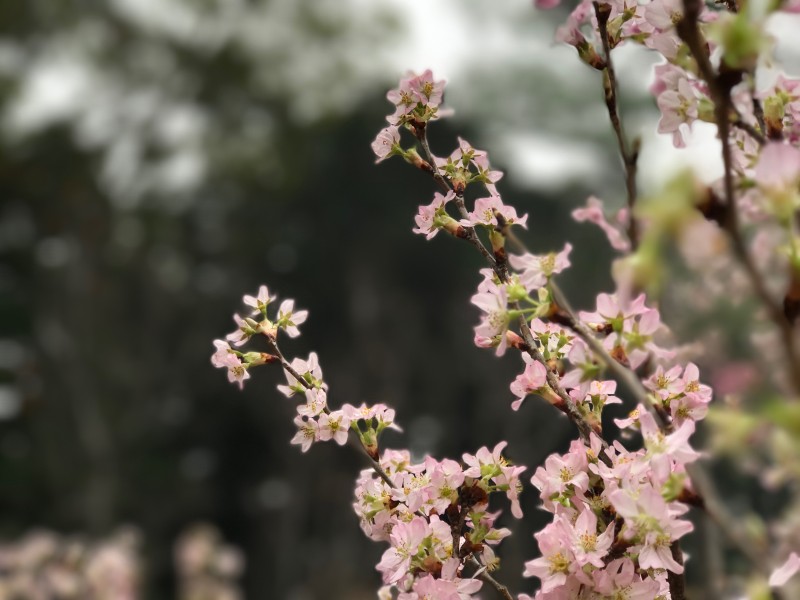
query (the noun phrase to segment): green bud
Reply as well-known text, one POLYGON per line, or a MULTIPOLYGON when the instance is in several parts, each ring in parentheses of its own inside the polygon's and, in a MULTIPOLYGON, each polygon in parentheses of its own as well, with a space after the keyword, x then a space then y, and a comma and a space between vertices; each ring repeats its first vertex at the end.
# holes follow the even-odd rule
POLYGON ((713 40, 718 42, 723 49, 723 61, 727 67, 744 71, 751 71, 756 65, 759 55, 769 44, 760 21, 754 21, 746 11, 735 15, 727 13, 709 28, 709 37, 713 40))

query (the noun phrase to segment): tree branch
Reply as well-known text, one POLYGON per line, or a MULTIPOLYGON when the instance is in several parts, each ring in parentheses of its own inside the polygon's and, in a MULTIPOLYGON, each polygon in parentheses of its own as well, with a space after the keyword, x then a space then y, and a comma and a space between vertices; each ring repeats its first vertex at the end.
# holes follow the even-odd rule
POLYGON ((636 140, 629 148, 618 106, 618 88, 615 70, 612 62, 610 41, 607 26, 611 10, 611 4, 600 4, 596 0, 593 4, 598 23, 598 28, 601 38, 605 56, 605 66, 603 70, 603 82, 605 102, 615 135, 625 171, 625 181, 627 193, 628 219, 628 234, 633 250, 637 248, 639 240, 638 226, 634 216, 634 208, 637 197, 637 187, 636 180, 639 148, 636 140))
POLYGON ((730 113, 733 107, 730 96, 731 84, 721 75, 715 73, 707 52, 707 44, 698 27, 698 19, 702 7, 699 0, 684 0, 684 17, 676 25, 677 33, 689 49, 697 64, 701 75, 708 85, 712 97, 722 150, 724 169, 723 181, 725 198, 727 208, 724 226, 731 240, 734 252, 747 273, 756 294, 773 322, 779 331, 791 380, 795 391, 800 393, 800 360, 791 322, 787 318, 778 302, 773 299, 766 286, 763 276, 754 263, 741 232, 733 178, 733 163, 730 145, 730 113))
POLYGON ((503 585, 490 575, 487 569, 482 565, 473 556, 469 560, 470 564, 479 570, 478 578, 492 586, 498 593, 502 597, 506 600, 514 600, 513 596, 506 586, 503 585))

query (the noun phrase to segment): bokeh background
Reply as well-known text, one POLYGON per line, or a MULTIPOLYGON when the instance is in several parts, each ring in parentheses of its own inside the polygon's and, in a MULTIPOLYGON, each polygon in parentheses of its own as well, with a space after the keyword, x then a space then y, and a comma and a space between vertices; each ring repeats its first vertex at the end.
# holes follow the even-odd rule
MULTIPOLYGON (((432 198, 432 181, 396 159, 375 167, 370 145, 390 108, 383 95, 407 69, 430 68, 450 81, 446 98, 456 117, 436 124, 431 133, 434 153, 449 154, 459 134, 490 153, 493 164, 507 172, 499 187, 506 201, 531 215, 526 239, 533 251, 549 251, 579 241, 562 283, 577 305, 586 309, 597 292, 610 290, 610 252, 599 231, 572 223, 568 213, 593 192, 620 206, 624 186, 597 74, 581 65, 571 49, 552 46, 552 30, 563 14, 537 13, 528 2, 315 0, 32 0, 0 3, 0 535, 10 541, 40 527, 70 535, 104 537, 127 524, 140 533, 144 598, 176 598, 173 546, 181 531, 197 521, 212 522, 247 558, 241 582, 244 597, 296 600, 373 598, 380 581, 373 567, 383 549, 363 538, 351 509, 353 480, 364 465, 357 453, 325 444, 304 455, 291 446, 293 405, 274 390, 283 377, 277 370, 259 369, 241 393, 210 366, 211 340, 231 331, 242 293, 254 293, 261 282, 311 312, 302 336, 283 347, 290 357, 318 352, 334 403, 384 402, 396 408, 405 433, 386 436, 388 444, 451 458, 507 438, 511 457, 533 469, 551 452, 564 449, 573 430, 547 406, 532 403, 512 415, 508 384, 523 363, 511 355, 501 360, 471 344, 478 312, 467 303, 478 281, 479 257, 451 239, 425 240, 411 233, 416 207, 432 198)), ((644 138, 641 184, 651 190, 686 163, 712 178, 719 164, 705 146, 677 157, 668 141, 655 136, 656 110, 647 92, 651 55, 622 49, 619 60, 623 88, 623 107, 630 131, 644 138)), ((522 561, 535 555, 535 494, 526 493, 527 520, 502 547, 504 581, 519 591, 533 588, 520 578, 522 561)))

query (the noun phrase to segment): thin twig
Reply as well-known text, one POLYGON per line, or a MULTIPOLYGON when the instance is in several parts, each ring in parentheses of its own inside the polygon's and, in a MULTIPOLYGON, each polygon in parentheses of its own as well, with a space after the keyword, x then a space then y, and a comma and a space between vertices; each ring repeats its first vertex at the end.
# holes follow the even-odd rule
MULTIPOLYGON (((361 449, 369 461, 372 469, 386 484, 393 488, 396 486, 378 461, 371 456, 360 438, 353 429, 349 429, 348 434, 348 440, 351 445, 361 449)), ((270 344, 275 355, 279 357, 281 365, 285 371, 292 375, 306 390, 310 390, 315 387, 310 383, 290 365, 280 350, 276 341, 270 340, 270 344)))
MULTIPOLYGON (((710 477, 701 464, 695 463, 686 466, 694 491, 700 496, 703 509, 718 526, 732 544, 764 571, 766 567, 763 563, 764 554, 745 529, 739 526, 743 519, 736 518, 730 513, 721 499, 710 477)), ((671 427, 660 411, 656 410, 652 398, 635 373, 611 356, 597 338, 580 320, 558 285, 551 279, 549 284, 555 302, 567 318, 569 325, 587 344, 595 354, 617 378, 623 382, 633 396, 636 403, 644 405, 654 416, 662 429, 669 431, 671 427)), ((527 252, 526 248, 517 237, 512 234, 510 238, 519 251, 527 252)))
POLYGON ((610 15, 611 4, 601 4, 595 1, 593 4, 598 23, 598 28, 601 38, 605 56, 605 67, 603 71, 603 82, 605 102, 611 123, 616 137, 620 155, 622 159, 625 171, 625 181, 627 193, 628 219, 628 235, 633 251, 637 248, 639 240, 638 225, 634 217, 634 208, 637 197, 637 186, 636 182, 638 158, 638 143, 635 142, 629 146, 622 120, 619 113, 618 90, 616 75, 611 56, 611 47, 607 26, 610 15))
MULTIPOLYGON (((441 174, 438 167, 435 162, 435 158, 432 153, 427 138, 426 129, 417 130, 417 136, 426 158, 432 168, 432 174, 437 183, 444 192, 454 191, 451 184, 441 174)), ((465 228, 467 241, 477 248, 493 268, 496 266, 494 258, 479 238, 472 227, 465 228)), ((463 219, 468 219, 469 217, 464 201, 463 194, 456 194, 455 202, 460 214, 463 219)))
POLYGON ((477 578, 491 585, 505 600, 514 600, 513 596, 507 587, 503 585, 488 573, 488 570, 473 557, 471 557, 468 562, 479 571, 477 578))
MULTIPOLYGON (((574 401, 559 383, 558 377, 550 368, 538 348, 524 315, 520 315, 518 321, 522 337, 527 347, 525 351, 536 361, 545 367, 547 381, 549 385, 562 401, 564 405, 562 410, 575 424, 583 441, 588 444, 593 430, 590 424, 581 413, 574 401)), ((498 262, 479 239, 473 228, 469 227, 467 240, 478 249, 501 281, 508 282, 508 273, 506 264, 498 262)), ((427 159, 433 167, 433 176, 440 184, 444 183, 448 192, 453 188, 439 172, 429 146, 424 128, 417 136, 427 159)), ((462 218, 469 218, 462 194, 456 194, 455 203, 462 218)), ((520 307, 518 303, 512 303, 512 309, 519 311, 520 307)))
MULTIPOLYGON (((668 569, 667 574, 668 583, 670 591, 670 600, 686 600, 685 585, 685 571, 679 574, 668 569)), ((684 563, 684 559, 679 540, 675 540, 671 545, 671 555, 675 562, 682 566, 684 563)))
MULTIPOLYGON (((398 488, 378 462, 370 456, 359 438, 350 436, 348 442, 361 448, 369 461, 374 472, 392 489, 398 488)), ((309 390, 314 387, 295 370, 282 354, 275 341, 269 341, 274 353, 279 357, 282 367, 289 373, 304 387, 309 390)), ((515 600, 507 588, 491 576, 485 570, 478 575, 479 579, 492 585, 505 600, 515 600)), ((463 527, 468 510, 462 509, 457 527, 453 529, 453 556, 458 557, 458 547, 460 539, 460 532, 463 527)), ((475 558, 471 557, 470 562, 479 568, 483 568, 475 558)), ((421 516, 427 517, 422 513, 418 511, 421 516)), ((351 428, 350 433, 354 433, 351 428)))
POLYGON ((748 85, 752 102, 753 112, 761 132, 766 132, 767 130, 765 122, 763 106, 760 100, 757 96, 755 69, 749 75, 748 85))
POLYGON ((728 208, 724 224, 732 243, 734 252, 744 268, 759 299, 773 322, 779 330, 781 342, 785 352, 788 370, 795 391, 800 392, 800 359, 791 324, 778 302, 773 299, 760 272, 753 261, 741 232, 733 178, 733 162, 730 144, 730 113, 732 106, 730 95, 730 86, 720 76, 716 75, 707 53, 707 45, 698 27, 698 20, 701 8, 700 0, 684 0, 684 17, 676 24, 676 31, 688 47, 698 66, 701 75, 709 86, 713 102, 722 150, 724 169, 723 180, 725 199, 728 208))
POLYGON ((764 135, 755 128, 755 127, 743 120, 742 115, 737 115, 736 119, 732 120, 731 125, 742 130, 755 139, 759 145, 764 146, 767 141, 764 135))

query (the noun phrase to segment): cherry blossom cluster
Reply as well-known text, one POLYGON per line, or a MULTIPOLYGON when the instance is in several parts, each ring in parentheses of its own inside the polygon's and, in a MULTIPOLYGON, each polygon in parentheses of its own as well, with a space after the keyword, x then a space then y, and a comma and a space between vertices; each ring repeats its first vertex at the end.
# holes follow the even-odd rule
POLYGON ((282 330, 290 337, 297 337, 300 333, 297 327, 307 319, 308 311, 294 311, 294 301, 289 299, 282 302, 273 321, 268 318, 268 305, 276 299, 269 295, 267 286, 261 285, 256 296, 245 295, 242 302, 251 308, 251 315, 244 318, 235 313, 234 320, 240 328, 222 340, 214 340, 216 350, 210 360, 215 367, 227 369, 229 382, 238 383, 241 388, 244 381, 250 377, 249 369, 255 366, 280 362, 284 364, 287 384, 278 386, 278 390, 288 398, 299 397, 303 401, 297 405, 297 415, 293 421, 298 431, 290 443, 300 445, 304 453, 315 442, 332 440, 343 446, 347 441, 349 433, 353 430, 370 456, 377 459, 378 437, 386 428, 400 429, 394 422, 395 411, 382 404, 354 406, 345 403, 339 410, 330 410, 327 399, 328 387, 324 380, 316 353, 312 352, 307 359, 296 358, 287 363, 278 347, 278 332, 282 330), (238 349, 250 341, 258 333, 265 337, 269 352, 243 352, 238 349), (252 318, 259 315, 258 321, 252 318))
POLYGON ((463 454, 463 464, 449 459, 439 461, 427 456, 422 462, 414 464, 408 451, 387 450, 379 460, 388 478, 384 480, 371 470, 363 471, 357 483, 354 507, 364 532, 371 540, 388 542, 390 546, 384 553, 377 567, 386 585, 381 592, 381 597, 392 598, 395 591, 399 600, 421 600, 432 598, 447 600, 467 600, 483 586, 474 568, 469 575, 464 563, 473 556, 480 570, 495 570, 500 562, 492 548, 511 533, 509 529, 494 527, 500 512, 489 512, 491 494, 504 494, 511 503, 512 515, 522 518, 519 495, 522 488, 519 476, 527 468, 512 464, 501 454, 507 443, 501 442, 492 449, 480 448, 475 455, 463 454))
MULTIPOLYGON (((800 80, 782 75, 766 84, 755 76, 762 63, 771 61, 766 23, 771 13, 800 11, 797 0, 712 6, 696 0, 606 1, 580 0, 555 37, 575 47, 581 60, 603 74, 604 97, 625 168, 628 205, 607 215, 603 202, 593 195, 572 217, 598 226, 621 257, 612 266, 616 289, 597 295, 593 310, 574 311, 558 287, 558 276, 570 267, 571 244, 552 252, 530 253, 516 236, 530 218, 504 202, 497 188, 503 173, 492 168, 487 153, 461 138, 447 157, 434 156, 427 139, 433 122, 452 113, 443 106, 445 84, 429 71, 408 74, 386 96, 394 108, 371 146, 379 163, 395 155, 430 175, 439 189, 418 207, 413 232, 431 240, 441 231, 478 249, 486 265, 471 301, 480 311, 473 342, 499 356, 518 353, 525 366, 509 385, 512 411, 520 411, 529 397, 539 397, 573 421, 579 434, 565 454, 551 454, 530 479, 552 520, 535 535, 541 556, 526 562, 524 574, 541 582, 534 596, 519 594, 517 600, 685 599, 683 574, 686 560, 679 542, 694 529, 686 513, 701 506, 754 562, 761 591, 790 586, 799 569, 800 502, 792 501, 769 535, 777 543, 771 557, 752 556, 751 540, 760 541, 717 512, 713 485, 696 478, 700 455, 689 442, 700 420, 733 424, 748 441, 764 423, 744 413, 713 411, 711 390, 685 348, 674 345, 658 310, 666 250, 673 241, 692 249, 684 253, 689 270, 711 274, 708 289, 720 297, 753 289, 773 329, 754 343, 779 390, 800 398, 800 341, 793 328, 800 311, 800 245, 796 231, 800 196, 800 80), (640 44, 662 56, 650 89, 661 115, 657 131, 670 135, 676 148, 688 145, 697 120, 718 126, 725 175, 718 181, 703 185, 690 176, 678 177, 656 198, 640 201, 636 188, 637 145, 627 142, 619 114, 612 51, 623 44, 640 44), (606 415, 606 407, 626 404, 626 411, 606 415)), ((394 411, 385 405, 328 407, 328 390, 316 354, 287 361, 278 347, 279 330, 294 338, 307 315, 286 299, 270 321, 268 289, 263 285, 257 296, 244 296, 251 315, 234 317, 238 330, 215 342, 214 365, 227 370, 229 380, 241 387, 252 366, 276 363, 283 367, 288 382, 278 388, 286 397, 299 399, 293 442, 306 452, 315 442, 333 440, 342 446, 352 433, 373 464, 357 480, 354 508, 366 537, 390 544, 376 567, 383 577, 382 600, 466 600, 490 584, 507 600, 512 594, 492 577, 499 564, 494 548, 511 530, 495 526, 499 513, 489 512, 491 494, 505 495, 514 517, 522 517, 520 468, 502 456, 506 442, 462 456, 463 462, 428 457, 416 462, 406 450, 381 450, 380 433, 394 425, 394 411), (240 350, 257 334, 265 336, 267 352, 240 350)), ((782 456, 779 483, 787 484, 800 478, 800 444, 786 437, 790 427, 774 418, 773 454, 782 456)), ((536 0, 542 9, 558 5, 560 0, 536 0)))
POLYGON ((668 598, 667 572, 682 573, 683 567, 672 554, 671 545, 693 529, 691 523, 681 518, 690 508, 677 499, 686 494, 684 466, 698 459, 698 454, 688 445, 688 438, 694 430, 694 423, 688 421, 673 433, 665 435, 644 407, 637 408, 637 418, 628 420, 631 425, 637 422, 644 441, 644 448, 633 452, 627 450, 618 442, 605 448, 600 438, 593 436, 589 447, 576 439, 566 455, 551 455, 535 474, 531 482, 540 492, 543 507, 554 515, 553 521, 535 536, 543 556, 526 564, 525 575, 538 577, 543 583, 538 598, 594 598, 598 596, 652 598, 662 595, 668 598))
POLYGON ((243 296, 243 303, 249 308, 249 316, 243 317, 236 312, 233 317, 238 329, 227 335, 225 340, 213 340, 216 350, 211 359, 214 367, 227 369, 229 382, 238 384, 241 389, 245 380, 250 378, 249 368, 278 361, 278 356, 273 353, 263 352, 243 352, 237 349, 248 343, 254 336, 263 335, 273 349, 280 329, 290 337, 298 337, 300 333, 297 326, 305 322, 308 315, 306 310, 294 311, 294 300, 283 300, 273 321, 268 318, 268 307, 275 300, 275 296, 270 296, 267 286, 261 285, 256 296, 247 295, 243 296))
MULTIPOLYGON (((447 459, 440 462, 428 456, 421 463, 413 464, 408 450, 390 450, 380 453, 379 436, 387 428, 400 429, 394 422, 395 411, 384 405, 344 405, 338 410, 330 410, 327 400, 328 389, 316 354, 312 352, 307 359, 297 358, 286 362, 278 346, 277 331, 284 328, 292 338, 299 333, 293 327, 306 318, 306 312, 292 314, 293 301, 285 301, 274 324, 268 318, 267 308, 272 299, 263 285, 256 297, 244 296, 245 304, 257 309, 263 319, 258 322, 234 316, 241 328, 228 336, 228 342, 215 341, 214 365, 228 370, 278 362, 283 364, 287 382, 277 389, 288 398, 301 398, 294 421, 298 431, 291 441, 306 452, 314 442, 333 440, 342 446, 353 431, 366 454, 375 461, 374 469, 364 471, 357 483, 355 509, 365 533, 372 540, 389 542, 390 546, 377 566, 387 584, 380 594, 391 598, 394 592, 400 600, 431 598, 446 600, 467 600, 484 585, 478 577, 483 570, 496 568, 499 562, 492 548, 510 533, 508 529, 494 527, 500 513, 488 511, 491 494, 503 494, 510 502, 512 515, 521 519, 520 495, 522 488, 520 476, 527 468, 511 464, 501 453, 507 443, 501 442, 492 449, 482 448, 474 455, 464 454, 462 463, 447 459), (242 352, 231 348, 229 341, 240 347, 258 332, 265 335, 270 353, 242 352), (232 367, 231 356, 237 359, 236 365, 232 367), (477 567, 467 564, 472 558, 477 567)), ((229 376, 232 382, 241 383, 242 378, 229 376)), ((186 563, 193 555, 187 550, 186 563)))
MULTIPOLYGON (((670 574, 682 575, 684 558, 676 543, 694 528, 684 517, 696 496, 684 467, 700 457, 688 443, 697 422, 706 416, 712 396, 711 387, 700 382, 699 368, 693 363, 675 364, 676 351, 664 345, 667 332, 658 310, 648 305, 645 293, 630 297, 630 286, 622 286, 613 294, 599 293, 595 310, 568 315, 559 307, 551 281, 569 265, 570 243, 561 252, 507 254, 504 248, 510 225, 525 225, 527 218, 502 202, 494 184, 502 175, 495 171, 490 181, 474 176, 488 169, 488 156, 459 139, 459 147, 447 160, 432 156, 412 119, 405 127, 419 140, 436 176, 447 182, 448 192, 435 194, 432 204, 420 206, 414 231, 430 239, 441 229, 460 239, 486 234, 494 261, 493 267, 481 270, 483 277, 471 302, 482 311, 481 323, 475 328, 475 343, 503 355, 510 346, 520 350, 526 368, 510 385, 517 411, 528 396, 538 395, 565 412, 565 393, 594 432, 590 441, 575 441, 566 456, 551 455, 531 481, 540 492, 544 508, 554 514, 552 523, 536 535, 543 557, 526 563, 525 575, 538 577, 542 583, 537 599, 619 597, 646 598, 671 597, 670 574), (616 394, 617 381, 603 377, 608 365, 590 344, 586 334, 598 342, 605 356, 638 377, 648 399, 625 418, 614 419, 624 433, 639 432, 643 447, 632 452, 617 442, 609 445, 601 439, 604 407, 623 402, 616 394), (488 187, 489 197, 475 199, 472 211, 467 207, 466 186, 476 180, 488 187), (447 211, 453 204, 462 218, 447 211), (478 155, 481 166, 471 163, 478 155)), ((625 253, 633 248, 627 233, 633 216, 624 208, 609 223, 600 200, 591 196, 586 208, 574 211, 575 220, 595 223, 605 232, 612 247, 625 253)), ((769 173, 782 193, 796 183, 780 174, 769 173)), ((416 148, 402 149, 396 136, 397 154, 419 153, 416 148)), ((379 159, 387 158, 374 146, 379 159)))

